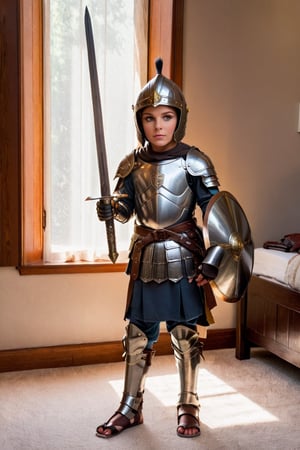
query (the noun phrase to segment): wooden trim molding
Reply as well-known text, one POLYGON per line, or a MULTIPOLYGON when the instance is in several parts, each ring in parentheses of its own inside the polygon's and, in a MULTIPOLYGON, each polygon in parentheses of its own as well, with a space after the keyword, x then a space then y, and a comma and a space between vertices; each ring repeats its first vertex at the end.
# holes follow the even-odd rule
POLYGON ((42 0, 20 0, 20 67, 21 101, 20 107, 21 119, 21 220, 21 251, 19 265, 26 265, 43 259, 43 195, 44 191, 43 182, 43 19, 42 0))
POLYGON ((125 272, 127 265, 126 263, 117 263, 113 264, 109 263, 96 263, 92 262, 82 263, 72 263, 57 264, 53 263, 47 263, 39 264, 41 263, 23 265, 18 268, 20 275, 48 275, 55 274, 94 273, 108 273, 125 272))
MULTIPOLYGON (((0 372, 4 372, 48 368, 64 367, 91 364, 109 363, 122 361, 123 348, 121 342, 105 342, 101 343, 92 343, 36 348, 5 350, 0 351, 0 372)), ((235 348, 235 329, 220 329, 218 330, 208 330, 207 339, 203 340, 204 344, 204 350, 212 350, 226 348, 235 348)), ((159 341, 155 347, 157 355, 167 355, 173 352, 171 347, 169 334, 166 331, 160 334, 159 341)))
POLYGON ((20 218, 20 187, 19 183, 20 175, 20 156, 19 152, 20 144, 20 121, 19 108, 20 100, 19 77, 19 33, 18 0, 1 0, 0 5, 0 59, 1 63, 0 76, 0 193, 0 266, 13 266, 17 264, 19 255, 20 243, 20 232, 19 228, 20 218))
POLYGON ((184 4, 184 0, 150 0, 149 5, 149 39, 148 62, 148 79, 154 77, 156 73, 154 61, 160 56, 163 60, 163 74, 182 87, 183 44, 183 24, 184 4))

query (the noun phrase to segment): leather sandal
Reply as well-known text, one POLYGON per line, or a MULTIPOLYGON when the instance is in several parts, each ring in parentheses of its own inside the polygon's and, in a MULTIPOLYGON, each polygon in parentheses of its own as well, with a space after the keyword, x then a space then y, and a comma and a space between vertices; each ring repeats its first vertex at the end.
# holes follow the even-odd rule
POLYGON ((143 417, 142 412, 137 412, 131 420, 120 412, 116 411, 110 418, 108 421, 103 424, 98 426, 96 430, 96 436, 103 438, 110 438, 120 433, 124 430, 143 423, 143 417), (105 435, 105 430, 110 430, 111 433, 105 435), (120 417, 117 417, 114 422, 113 420, 119 413, 120 417), (116 428, 121 426, 121 429, 116 428), (103 430, 100 432, 100 428, 103 430))
POLYGON ((177 435, 180 437, 187 438, 191 438, 196 437, 200 435, 200 427, 199 414, 199 410, 196 406, 192 405, 181 405, 177 407, 178 413, 178 420, 177 435), (178 431, 180 427, 185 429, 184 430, 195 428, 199 431, 193 434, 187 434, 181 433, 178 431), (185 407, 189 407, 187 408, 193 407, 195 410, 195 414, 189 413, 191 412, 184 411, 185 407), (180 412, 181 407, 182 408, 182 412, 180 412))

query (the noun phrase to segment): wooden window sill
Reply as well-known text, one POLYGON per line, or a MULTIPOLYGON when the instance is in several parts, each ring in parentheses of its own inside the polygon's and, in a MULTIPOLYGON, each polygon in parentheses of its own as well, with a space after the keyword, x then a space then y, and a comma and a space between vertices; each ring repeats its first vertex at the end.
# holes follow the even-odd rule
POLYGON ((105 263, 83 262, 65 263, 61 264, 53 263, 45 263, 41 261, 34 263, 18 266, 17 269, 21 275, 31 275, 60 274, 97 273, 124 272, 126 268, 127 263, 117 263, 113 264, 109 262, 105 263))

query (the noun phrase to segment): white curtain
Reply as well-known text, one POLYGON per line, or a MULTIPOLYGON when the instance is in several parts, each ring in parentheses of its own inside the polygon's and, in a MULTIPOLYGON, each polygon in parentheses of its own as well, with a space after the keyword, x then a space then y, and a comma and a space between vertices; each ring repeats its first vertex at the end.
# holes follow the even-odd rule
MULTIPOLYGON (((113 178, 119 161, 137 145, 133 119, 132 106, 145 79, 147 37, 145 0, 45 0, 44 17, 45 95, 45 201, 47 216, 47 224, 45 232, 45 261, 55 262, 87 260, 108 262, 105 225, 96 218, 96 201, 85 201, 86 197, 99 197, 100 191, 90 84, 84 24, 84 12, 87 5, 92 20, 99 80, 111 190, 115 184, 113 178), (136 13, 143 10, 143 16, 136 13)), ((123 225, 116 223, 117 246, 120 255, 118 261, 125 260, 133 224, 123 225)))

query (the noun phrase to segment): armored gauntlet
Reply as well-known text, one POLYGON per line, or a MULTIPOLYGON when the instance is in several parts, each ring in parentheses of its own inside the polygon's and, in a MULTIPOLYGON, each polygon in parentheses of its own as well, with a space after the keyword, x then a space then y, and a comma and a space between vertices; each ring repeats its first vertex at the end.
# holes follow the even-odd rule
POLYGON ((110 198, 101 198, 97 201, 96 205, 97 215, 100 221, 106 221, 114 218, 115 213, 114 209, 115 203, 113 199, 109 197, 110 198))
POLYGON ((216 278, 218 274, 219 270, 219 267, 224 254, 224 249, 220 246, 213 246, 209 248, 208 247, 206 255, 204 259, 198 268, 199 272, 203 275, 204 278, 208 280, 212 280, 216 278))

